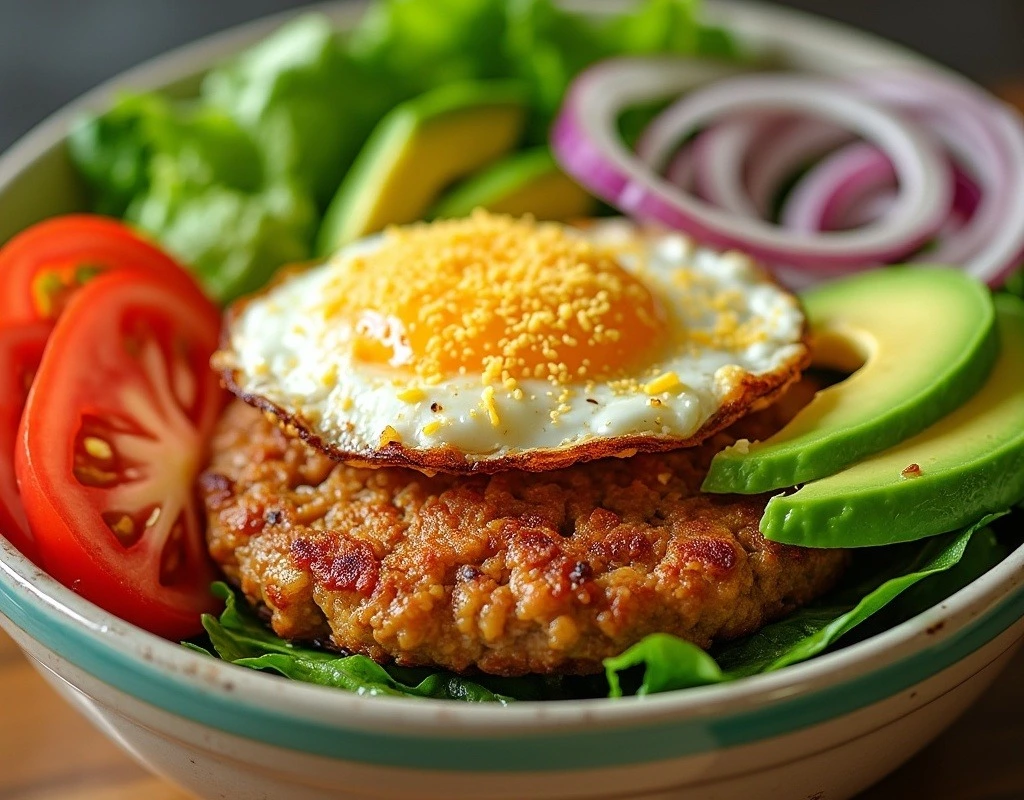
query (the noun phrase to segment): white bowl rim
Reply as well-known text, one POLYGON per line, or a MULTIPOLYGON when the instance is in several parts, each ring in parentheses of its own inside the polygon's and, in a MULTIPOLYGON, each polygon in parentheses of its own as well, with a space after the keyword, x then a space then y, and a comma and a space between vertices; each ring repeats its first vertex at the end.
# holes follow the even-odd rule
MULTIPOLYGON (((659 720, 712 716, 806 694, 880 668, 939 643, 994 608, 1020 586, 1024 572, 1024 545, 1009 555, 1003 562, 938 606, 886 632, 843 649, 779 671, 734 682, 638 698, 519 702, 507 707, 436 700, 360 696, 335 689, 287 680, 206 658, 118 619, 60 585, 21 555, 0 534, 0 580, 49 618, 59 619, 104 642, 110 648, 142 655, 174 680, 206 692, 229 686, 235 692, 293 715, 373 730, 436 733, 439 716, 465 734, 498 735, 541 728, 547 731, 651 723, 659 720)), ((71 120, 84 110, 102 108, 123 88, 152 88, 196 72, 195 64, 207 65, 256 40, 297 14, 312 11, 327 12, 339 25, 352 21, 362 10, 364 4, 327 2, 270 16, 226 30, 157 57, 123 73, 69 104, 26 134, 0 157, 0 193, 37 159, 61 145, 71 120)), ((899 46, 833 22, 799 12, 741 0, 717 0, 708 6, 714 17, 730 21, 743 20, 750 26, 784 23, 795 35, 811 33, 848 50, 858 49, 870 63, 922 66, 948 74, 946 69, 933 64, 899 46)), ((619 0, 600 0, 585 6, 599 10, 623 5, 619 0)))

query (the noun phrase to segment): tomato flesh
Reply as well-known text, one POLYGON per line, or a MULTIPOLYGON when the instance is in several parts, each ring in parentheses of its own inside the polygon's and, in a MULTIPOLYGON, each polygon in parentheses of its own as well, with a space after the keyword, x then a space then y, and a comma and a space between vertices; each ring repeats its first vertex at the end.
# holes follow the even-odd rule
POLYGON ((39 556, 35 540, 30 530, 16 482, 14 460, 18 428, 32 380, 41 360, 44 348, 52 326, 47 322, 22 325, 9 325, 0 327, 0 534, 7 538, 20 552, 38 564, 39 556))
POLYGON ((124 270, 157 277, 186 292, 200 293, 200 289, 192 277, 168 255, 117 220, 95 215, 75 214, 45 220, 21 232, 0 249, 0 318, 4 323, 56 320, 78 289, 97 276, 113 270, 124 270))
POLYGON ((218 342, 219 314, 209 302, 158 279, 127 271, 114 271, 91 280, 70 299, 50 338, 23 413, 15 462, 27 518, 38 543, 44 566, 54 577, 106 610, 167 638, 184 638, 199 632, 199 614, 216 609, 208 587, 216 575, 205 550, 203 524, 192 484, 205 456, 205 443, 223 403, 222 391, 208 361, 218 342))

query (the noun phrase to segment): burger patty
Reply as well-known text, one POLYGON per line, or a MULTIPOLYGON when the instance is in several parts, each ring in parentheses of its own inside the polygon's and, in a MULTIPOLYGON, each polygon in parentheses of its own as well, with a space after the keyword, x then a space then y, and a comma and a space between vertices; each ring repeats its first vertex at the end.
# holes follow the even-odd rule
POLYGON ((364 469, 339 464, 287 433, 250 407, 237 401, 226 410, 213 439, 211 463, 199 482, 208 517, 210 554, 253 603, 268 609, 273 630, 285 639, 319 642, 380 661, 504 675, 599 672, 603 661, 653 632, 671 633, 702 646, 748 634, 830 589, 849 559, 845 551, 798 548, 766 541, 757 529, 768 496, 714 496, 698 492, 712 455, 740 434, 753 438, 766 423, 746 421, 744 430, 721 434, 701 447, 590 462, 545 473, 508 472, 474 476, 434 475, 401 468, 364 469))

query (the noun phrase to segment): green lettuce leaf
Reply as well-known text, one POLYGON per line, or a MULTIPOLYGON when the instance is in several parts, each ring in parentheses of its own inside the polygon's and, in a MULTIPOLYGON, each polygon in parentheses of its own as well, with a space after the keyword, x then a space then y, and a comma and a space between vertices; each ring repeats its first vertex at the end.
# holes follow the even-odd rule
POLYGON ((367 72, 376 76, 386 76, 390 82, 415 95, 444 83, 507 77, 510 70, 505 50, 506 14, 504 0, 380 0, 371 5, 360 23, 350 34, 347 41, 348 52, 367 72))
POLYGON ((199 183, 185 179, 178 173, 177 162, 166 160, 153 165, 154 178, 148 191, 136 198, 125 214, 125 218, 155 236, 166 249, 191 269, 210 296, 224 303, 262 287, 281 264, 301 262, 309 259, 317 218, 316 210, 308 195, 285 184, 273 185, 254 193, 241 191, 226 185, 199 183))
MULTIPOLYGON (((852 579, 821 603, 808 606, 742 640, 724 646, 711 655, 683 640, 662 634, 651 635, 618 656, 604 661, 611 696, 622 696, 624 682, 634 680, 636 694, 643 695, 727 681, 776 670, 820 654, 914 588, 902 609, 904 620, 968 584, 1002 555, 999 543, 987 525, 1004 514, 992 514, 964 530, 929 539, 910 545, 864 553, 852 579)), ((891 625, 903 620, 891 619, 891 625)))
POLYGON ((338 35, 327 18, 313 13, 298 18, 205 76, 199 100, 184 103, 156 95, 124 97, 105 113, 84 118, 71 133, 69 147, 73 161, 94 192, 93 210, 138 223, 193 269, 212 297, 224 302, 261 286, 279 265, 309 258, 318 219, 377 122, 394 105, 433 87, 461 79, 528 78, 535 104, 531 125, 533 138, 541 140, 574 73, 598 59, 617 54, 661 51, 735 54, 729 34, 696 23, 696 0, 645 0, 636 10, 596 22, 583 14, 561 10, 548 0, 378 0, 349 36, 338 35))
POLYGON ((210 72, 203 82, 202 97, 207 106, 221 109, 252 135, 261 150, 270 179, 290 183, 310 193, 321 209, 327 204, 365 139, 383 113, 404 96, 388 82, 387 76, 365 71, 349 56, 328 18, 313 14, 301 16, 242 54, 210 72))
POLYGON ((260 153, 249 134, 225 111, 193 103, 175 103, 159 95, 124 95, 108 112, 81 120, 68 138, 72 158, 94 191, 97 212, 118 215, 146 230, 194 272, 210 296, 225 302, 263 285, 280 264, 309 259, 318 211, 305 191, 283 181, 268 180, 260 153))
POLYGON ((724 30, 704 26, 699 22, 700 0, 645 0, 627 12, 596 17, 563 9, 551 0, 509 0, 508 7, 507 49, 513 70, 532 86, 535 110, 531 128, 531 141, 545 141, 548 129, 558 110, 569 84, 579 72, 598 61, 616 56, 662 54, 693 55, 734 59, 740 54, 732 39, 724 30))
POLYGON ((160 95, 122 95, 112 108, 103 114, 85 116, 72 128, 68 141, 72 159, 94 191, 96 211, 121 216, 134 199, 150 188, 156 163, 163 170, 173 170, 179 180, 201 185, 220 184, 241 191, 254 191, 261 185, 263 177, 260 156, 251 138, 224 111, 195 104, 175 104, 160 95))

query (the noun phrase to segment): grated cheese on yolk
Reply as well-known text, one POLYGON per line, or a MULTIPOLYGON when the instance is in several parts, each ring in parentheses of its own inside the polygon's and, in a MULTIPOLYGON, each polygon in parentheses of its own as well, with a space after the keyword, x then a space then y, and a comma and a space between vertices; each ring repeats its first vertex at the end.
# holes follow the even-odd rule
MULTIPOLYGON (((352 352, 360 361, 414 370, 425 385, 433 385, 454 374, 481 374, 484 383, 514 391, 518 380, 537 378, 563 385, 574 381, 620 379, 638 364, 648 363, 670 336, 665 313, 649 289, 621 266, 613 253, 558 225, 476 212, 470 218, 389 229, 379 247, 366 254, 345 256, 329 286, 321 310, 325 318, 347 321, 354 331, 352 352)), ((493 424, 497 415, 491 403, 484 402, 493 424)))

